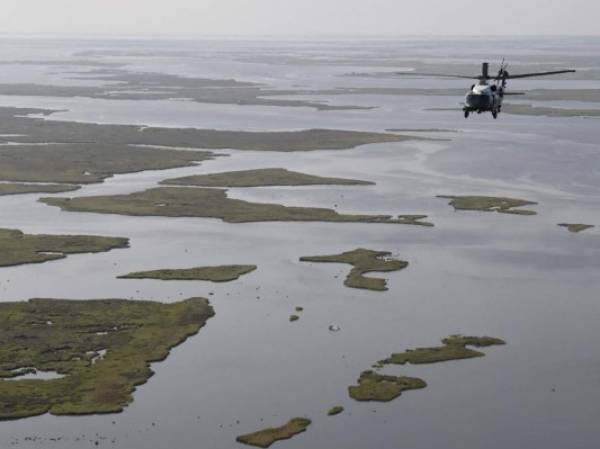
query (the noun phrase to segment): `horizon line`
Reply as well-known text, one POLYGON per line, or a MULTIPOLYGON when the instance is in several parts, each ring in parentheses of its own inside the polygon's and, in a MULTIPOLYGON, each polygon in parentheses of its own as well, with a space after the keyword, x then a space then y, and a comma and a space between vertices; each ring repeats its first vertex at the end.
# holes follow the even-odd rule
POLYGON ((277 34, 251 34, 228 34, 208 33, 204 34, 182 33, 105 33, 101 32, 83 33, 76 32, 70 33, 52 31, 48 32, 28 32, 4 31, 0 30, 0 38, 9 37, 43 38, 48 37, 88 39, 99 38, 159 39, 190 40, 225 39, 298 39, 307 40, 330 39, 388 39, 423 38, 476 39, 494 38, 498 39, 549 38, 600 38, 600 34, 524 34, 456 34, 452 33, 436 34, 388 34, 373 34, 369 33, 359 34, 334 33, 312 34, 295 33, 277 34))

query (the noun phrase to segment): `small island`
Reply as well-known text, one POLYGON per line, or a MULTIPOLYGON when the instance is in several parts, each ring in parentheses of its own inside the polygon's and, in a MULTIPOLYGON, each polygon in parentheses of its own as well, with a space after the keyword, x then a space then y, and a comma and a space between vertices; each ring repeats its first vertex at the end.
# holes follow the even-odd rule
POLYGON ((0 267, 4 267, 32 263, 40 263, 65 258, 69 254, 105 252, 117 248, 126 248, 130 245, 128 238, 84 235, 41 235, 25 234, 18 230, 8 229, 0 229, 0 267))
POLYGON ((530 104, 507 104, 502 107, 502 112, 515 115, 534 116, 557 117, 600 117, 600 110, 590 108, 586 109, 580 108, 567 108, 559 107, 537 106, 530 104))
POLYGON ((449 204, 457 210, 465 210, 491 212, 493 211, 506 214, 529 215, 537 215, 535 211, 527 209, 516 209, 524 206, 535 205, 538 203, 532 201, 526 200, 503 197, 475 196, 460 196, 438 195, 437 198, 451 199, 449 204))
POLYGON ((169 354, 170 350, 198 332, 214 312, 207 300, 202 298, 191 298, 174 304, 114 299, 91 300, 32 299, 24 302, 0 302, 0 416, 0 420, 15 419, 49 413, 55 415, 79 415, 121 412, 132 400, 136 386, 146 383, 153 373, 149 364, 164 360, 169 354), (19 378, 36 372, 54 373, 53 379, 19 378))
POLYGON ((232 188, 255 187, 280 186, 304 186, 327 185, 372 185, 375 183, 366 181, 341 178, 323 177, 288 170, 281 168, 266 168, 262 169, 245 170, 190 176, 164 180, 159 184, 170 185, 189 186, 212 187, 228 187, 232 188))
POLYGON ((135 272, 117 277, 120 279, 145 279, 168 280, 197 281, 226 282, 237 280, 243 275, 247 274, 257 269, 257 265, 226 265, 224 266, 214 266, 198 267, 186 269, 163 269, 148 271, 135 272))
POLYGON ((421 389, 427 386, 426 382, 418 378, 383 375, 370 371, 363 372, 358 380, 358 385, 348 387, 349 396, 357 401, 365 402, 367 401, 388 402, 400 396, 403 391, 417 389, 421 389))
POLYGON ((310 419, 297 417, 292 419, 282 426, 273 428, 269 428, 248 434, 237 436, 236 441, 240 443, 262 448, 267 448, 277 441, 289 439, 298 434, 304 432, 311 423, 310 419))
POLYGON ((376 251, 360 248, 355 250, 336 255, 318 256, 309 256, 301 257, 299 261, 308 262, 341 263, 350 264, 353 268, 344 281, 344 285, 351 288, 367 289, 377 291, 383 291, 387 290, 387 283, 386 279, 368 277, 364 276, 365 273, 372 272, 388 272, 401 270, 406 268, 409 264, 408 262, 390 258, 391 253, 383 251, 376 251))
POLYGON ((335 406, 331 408, 330 408, 327 413, 328 416, 335 416, 340 414, 344 411, 344 407, 340 406, 335 406))
POLYGON ((378 366, 390 364, 404 365, 405 364, 426 364, 480 357, 484 357, 484 353, 466 347, 471 346, 479 348, 507 344, 503 340, 491 337, 481 337, 454 335, 442 340, 443 346, 410 349, 402 353, 397 353, 393 354, 388 358, 378 362, 378 366))
POLYGON ((565 228, 570 232, 573 233, 578 233, 596 227, 593 225, 575 223, 577 224, 569 223, 561 223, 557 225, 565 228))
MULTIPOLYGON (((453 335, 442 340, 443 346, 411 349, 401 353, 392 354, 389 358, 380 361, 373 365, 373 369, 380 370, 387 365, 422 364, 428 364, 456 360, 482 357, 486 354, 466 347, 471 346, 479 348, 506 344, 503 340, 487 336, 481 337, 457 335, 453 335)), ((348 387, 350 397, 358 401, 371 401, 388 402, 400 396, 403 391, 413 389, 421 389, 427 386, 426 382, 419 378, 391 376, 380 374, 375 371, 370 370, 362 373, 358 381, 358 385, 348 387)))
POLYGON ((69 184, 50 184, 28 183, 22 183, 2 182, 0 185, 0 196, 17 194, 40 193, 61 193, 71 191, 78 190, 81 186, 69 184))

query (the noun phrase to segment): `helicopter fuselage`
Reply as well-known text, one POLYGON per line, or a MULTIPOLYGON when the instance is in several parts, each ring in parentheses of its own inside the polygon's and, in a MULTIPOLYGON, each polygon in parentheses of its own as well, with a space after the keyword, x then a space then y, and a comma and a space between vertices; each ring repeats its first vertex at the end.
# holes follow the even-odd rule
POLYGON ((490 85, 486 83, 480 83, 472 86, 471 90, 466 94, 465 103, 463 109, 466 118, 472 112, 482 113, 483 112, 491 112, 495 119, 500 112, 502 107, 504 92, 504 87, 494 84, 490 85))
POLYGON ((444 74, 409 72, 397 72, 396 75, 415 75, 426 76, 474 79, 478 80, 477 84, 472 85, 466 96, 463 110, 465 118, 469 117, 470 113, 475 112, 479 114, 483 112, 490 112, 495 120, 501 112, 504 96, 510 94, 506 92, 508 80, 552 75, 556 75, 576 72, 572 69, 528 73, 510 74, 507 70, 508 65, 503 60, 500 66, 498 73, 494 76, 489 74, 489 63, 486 62, 482 63, 482 68, 481 75, 475 76, 448 74, 444 74))

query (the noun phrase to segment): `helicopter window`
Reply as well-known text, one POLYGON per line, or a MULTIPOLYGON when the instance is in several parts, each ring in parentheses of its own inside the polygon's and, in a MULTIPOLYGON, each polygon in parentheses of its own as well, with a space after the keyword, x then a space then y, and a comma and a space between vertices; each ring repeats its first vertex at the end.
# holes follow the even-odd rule
POLYGON ((483 107, 487 106, 488 102, 488 96, 486 95, 470 94, 466 96, 466 101, 469 106, 476 107, 483 107))
POLYGON ((496 85, 492 85, 494 86, 491 86, 491 90, 494 92, 498 91, 497 90, 497 86, 496 85))

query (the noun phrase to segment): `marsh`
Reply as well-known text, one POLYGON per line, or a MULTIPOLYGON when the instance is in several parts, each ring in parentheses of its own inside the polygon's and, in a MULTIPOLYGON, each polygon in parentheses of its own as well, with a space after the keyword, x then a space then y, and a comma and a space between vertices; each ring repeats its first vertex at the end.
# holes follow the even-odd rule
POLYGON ((310 429, 276 445, 293 449, 327 447, 396 449, 399 442, 413 449, 447 447, 450 440, 467 449, 531 447, 587 449, 598 433, 593 417, 600 401, 595 355, 600 339, 597 330, 600 257, 600 160, 598 120, 568 113, 598 109, 600 40, 596 39, 495 39, 438 41, 434 39, 295 41, 41 40, 3 40, 0 106, 0 181, 0 227, 32 235, 85 236, 127 239, 129 247, 0 269, 0 300, 8 310, 30 298, 60 298, 78 301, 111 298, 176 306, 187 298, 208 297, 215 314, 197 334, 171 349, 168 357, 147 367, 155 374, 135 390, 121 413, 72 417, 45 415, 0 423, 1 447, 79 449, 83 441, 127 449, 195 448, 230 449, 238 436, 285 424, 292 417, 311 417, 310 429), (401 68, 465 70, 489 53, 507 55, 517 68, 543 69, 556 64, 588 67, 575 77, 518 84, 532 95, 510 100, 526 115, 505 114, 499 122, 483 115, 466 122, 458 112, 465 88, 464 81, 435 80, 439 95, 428 95, 431 80, 347 75, 353 72, 374 74, 401 68), (429 364, 387 365, 380 375, 423 380, 428 385, 387 403, 353 401, 347 391, 376 361, 411 348, 438 348, 442 339, 452 334, 500 336, 508 344, 479 351, 487 356, 429 364), (343 284, 351 265, 300 262, 302 256, 340 255, 359 247, 388 252, 390 260, 410 262, 407 268, 372 276, 387 279, 387 291, 348 288, 343 284), (193 200, 202 195, 260 211, 286 208, 321 213, 336 220, 287 221, 225 220, 193 200), (132 272, 234 266, 241 264, 259 267, 231 282, 117 278, 132 272), (436 195, 521 200, 516 208, 537 212, 527 215, 456 209, 436 195), (434 226, 383 225, 365 220, 337 220, 341 216, 381 217, 408 214, 434 226), (124 198, 129 209, 176 210, 172 213, 113 213, 124 198), (168 198, 169 189, 198 189, 183 198, 168 198), (556 224, 597 225, 576 234, 556 224), (333 405, 345 408, 335 419, 326 415, 333 405), (97 198, 105 198, 105 213, 97 213, 97 198), (70 212, 47 204, 72 205, 70 212))

